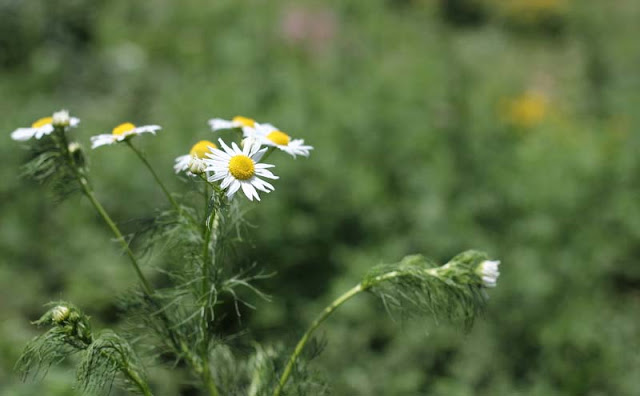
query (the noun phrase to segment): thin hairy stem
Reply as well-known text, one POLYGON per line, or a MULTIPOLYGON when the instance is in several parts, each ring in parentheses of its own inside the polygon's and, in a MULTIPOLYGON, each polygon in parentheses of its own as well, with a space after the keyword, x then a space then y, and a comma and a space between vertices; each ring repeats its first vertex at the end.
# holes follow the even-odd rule
POLYGON ((147 168, 152 175, 156 182, 160 187, 163 191, 169 201, 176 211, 182 212, 180 207, 171 194, 162 182, 157 174, 151 165, 141 151, 134 146, 128 138, 126 142, 128 146, 132 149, 147 168))
MULTIPOLYGON (((399 271, 392 271, 376 277, 366 283, 361 282, 336 299, 321 312, 312 323, 299 341, 290 357, 277 386, 272 396, 279 396, 288 380, 299 356, 315 330, 340 306, 358 294, 380 283, 406 274, 399 271)), ((437 269, 426 269, 425 273, 433 276, 437 276, 437 269)))
POLYGON ((340 306, 347 301, 359 293, 363 291, 362 285, 358 284, 335 300, 323 310, 321 314, 313 321, 296 346, 293 353, 289 359, 288 362, 280 379, 278 385, 273 394, 275 396, 279 396, 287 381, 295 365, 296 361, 315 330, 321 324, 340 306))
MULTIPOLYGON (((207 216, 209 201, 209 183, 204 177, 205 183, 204 189, 205 203, 205 217, 203 227, 202 273, 202 295, 206 298, 207 293, 210 293, 209 277, 210 261, 210 243, 212 236, 216 214, 216 209, 212 210, 208 217, 207 216)), ((211 374, 209 362, 209 346, 208 327, 210 318, 209 309, 205 309, 202 315, 201 325, 203 337, 202 352, 202 378, 208 391, 211 396, 218 396, 217 386, 211 374)))
MULTIPOLYGON (((128 367, 121 368, 121 370, 125 376, 127 376, 138 388, 144 396, 153 396, 149 386, 144 379, 142 379, 138 373, 134 370, 127 366, 128 367)), ((108 354, 101 350, 101 355, 108 359, 112 359, 112 356, 108 354)))
POLYGON ((131 381, 135 383, 138 388, 142 392, 144 396, 153 396, 153 395, 147 383, 139 376, 137 372, 134 371, 127 367, 124 371, 127 376, 131 381))
POLYGON ((123 249, 129 258, 141 284, 145 293, 151 297, 153 290, 149 283, 143 274, 134 255, 125 239, 118 228, 97 199, 93 191, 84 177, 79 177, 79 181, 85 194, 104 221, 109 227, 120 243, 123 249))
POLYGON ((92 204, 95 209, 114 234, 129 258, 145 293, 150 296, 153 291, 149 283, 143 274, 137 261, 127 242, 113 220, 110 217, 104 208, 97 199, 92 188, 89 183, 87 178, 81 172, 69 152, 67 139, 64 130, 58 129, 57 134, 60 138, 59 144, 69 163, 84 193, 92 204))
POLYGON ((205 359, 203 366, 203 381, 210 396, 219 396, 217 386, 211 374, 211 372, 208 359, 205 359))

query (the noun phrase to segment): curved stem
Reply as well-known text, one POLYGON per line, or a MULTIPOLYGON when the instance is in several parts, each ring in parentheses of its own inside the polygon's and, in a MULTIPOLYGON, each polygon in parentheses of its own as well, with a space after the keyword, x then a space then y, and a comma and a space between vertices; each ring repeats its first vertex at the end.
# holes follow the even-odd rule
POLYGON ((321 323, 325 320, 341 305, 362 291, 366 290, 361 283, 360 283, 339 297, 323 310, 321 314, 313 321, 296 346, 293 353, 289 359, 288 362, 280 379, 278 385, 273 394, 273 396, 279 396, 281 393, 290 375, 298 357, 301 353, 304 347, 309 340, 312 334, 321 323))
MULTIPOLYGON (((279 396, 287 382, 298 358, 313 333, 319 325, 323 322, 341 305, 361 292, 365 291, 382 282, 398 277, 411 275, 400 271, 390 271, 367 281, 359 283, 335 300, 319 314, 304 334, 296 346, 287 364, 275 390, 272 396, 279 396)), ((450 266, 447 264, 441 267, 437 268, 424 269, 424 273, 438 278, 438 271, 446 269, 450 266)))
POLYGON ((126 375, 133 381, 143 394, 145 396, 153 396, 153 395, 148 384, 134 371, 128 368, 124 369, 126 375))
POLYGON ((134 255, 122 234, 116 225, 107 213, 104 208, 97 199, 87 179, 77 165, 71 155, 68 149, 68 142, 63 129, 56 129, 56 134, 60 139, 58 142, 63 153, 69 162, 69 165, 73 171, 84 193, 90 201, 96 210, 111 230, 121 244, 125 252, 129 258, 145 293, 150 296, 153 291, 149 283, 143 274, 134 255))
POLYGON ((151 165, 148 161, 144 156, 141 151, 134 146, 128 138, 126 142, 129 147, 135 152, 138 157, 144 164, 152 175, 156 182, 161 188, 171 204, 175 209, 176 211, 181 212, 181 208, 180 207, 171 194, 162 182, 159 177, 156 173, 151 165))
POLYGON ((107 224, 122 246, 125 252, 129 258, 146 295, 152 295, 153 291, 149 283, 143 274, 134 255, 126 241, 116 225, 107 213, 96 197, 85 178, 79 176, 79 181, 85 194, 105 222, 107 224))

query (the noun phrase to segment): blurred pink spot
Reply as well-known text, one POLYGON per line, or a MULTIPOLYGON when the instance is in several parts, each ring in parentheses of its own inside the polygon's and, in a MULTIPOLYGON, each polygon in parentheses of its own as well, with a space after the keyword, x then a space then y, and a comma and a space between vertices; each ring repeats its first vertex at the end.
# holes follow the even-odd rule
POLYGON ((334 13, 329 9, 314 9, 297 6, 286 9, 280 23, 282 34, 285 40, 291 44, 310 48, 312 52, 318 52, 322 51, 328 46, 335 36, 337 28, 336 18, 334 13))

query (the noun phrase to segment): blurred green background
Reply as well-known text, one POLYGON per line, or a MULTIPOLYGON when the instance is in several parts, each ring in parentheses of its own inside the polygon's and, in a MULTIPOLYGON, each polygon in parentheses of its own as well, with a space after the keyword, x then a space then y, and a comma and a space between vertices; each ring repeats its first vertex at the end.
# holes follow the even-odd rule
MULTIPOLYGON (((350 0, 316 1, 200 0, 131 2, 123 0, 0 0, 0 128, 6 132, 0 155, 0 395, 74 395, 72 364, 54 368, 42 382, 21 384, 12 368, 26 342, 39 332, 29 324, 43 312, 43 304, 54 299, 69 299, 92 316, 97 328, 122 324, 116 297, 135 285, 131 270, 87 202, 79 196, 58 204, 41 187, 18 178, 26 154, 8 133, 64 107, 83 120, 75 133, 88 149, 88 138, 125 121, 162 124, 159 135, 138 140, 163 178, 178 193, 188 187, 172 174, 173 160, 202 138, 213 139, 206 119, 240 114, 271 123, 316 147, 309 159, 272 156, 280 180, 260 204, 247 204, 253 228, 243 254, 277 276, 259 284, 274 297, 272 302, 256 301, 257 311, 243 310, 242 324, 232 320, 228 332, 250 327, 245 340, 292 343, 321 308, 360 279, 369 267, 420 252, 442 262, 468 247, 484 250, 503 261, 498 288, 491 290, 488 309, 470 332, 430 320, 390 321, 379 301, 363 296, 344 306, 320 331, 327 347, 311 366, 337 395, 640 395, 640 139, 636 130, 640 125, 640 2, 581 0, 350 0)), ((126 231, 133 227, 129 220, 150 216, 167 202, 125 146, 90 151, 91 171, 100 198, 126 231)), ((158 395, 197 395, 185 376, 169 369, 152 369, 151 382, 158 395)))

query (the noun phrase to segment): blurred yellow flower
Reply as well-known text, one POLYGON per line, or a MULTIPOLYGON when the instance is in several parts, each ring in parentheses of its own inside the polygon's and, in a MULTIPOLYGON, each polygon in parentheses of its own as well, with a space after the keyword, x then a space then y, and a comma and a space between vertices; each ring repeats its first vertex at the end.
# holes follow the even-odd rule
POLYGON ((217 145, 207 140, 201 140, 194 145, 190 150, 189 154, 180 156, 175 159, 174 169, 176 173, 185 172, 188 174, 199 174, 204 172, 205 165, 204 160, 207 153, 212 153, 211 149, 217 149, 217 145))
POLYGON ((509 100, 501 105, 502 118, 512 125, 525 128, 532 127, 538 124, 544 119, 547 112, 547 98, 542 94, 535 92, 526 92, 520 96, 509 100))
POLYGON ((109 145, 121 142, 140 134, 145 133, 151 133, 155 135, 156 132, 162 128, 157 125, 136 126, 128 121, 124 123, 120 124, 113 129, 111 134, 104 134, 93 136, 90 139, 92 143, 92 149, 105 145, 109 145))

